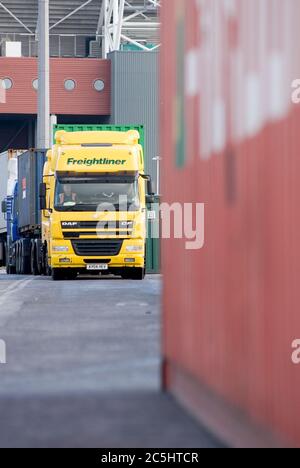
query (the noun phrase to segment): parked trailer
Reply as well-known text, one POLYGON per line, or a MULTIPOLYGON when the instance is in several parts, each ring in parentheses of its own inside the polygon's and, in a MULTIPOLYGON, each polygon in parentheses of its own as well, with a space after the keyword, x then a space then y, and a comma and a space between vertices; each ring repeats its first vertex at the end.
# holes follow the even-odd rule
POLYGON ((164 242, 163 259, 165 278, 164 301, 164 329, 165 386, 197 413, 211 422, 226 409, 223 416, 229 425, 219 424, 223 436, 229 436, 229 426, 233 429, 230 407, 237 408, 253 422, 260 424, 294 445, 300 446, 300 372, 296 340, 300 338, 299 238, 300 164, 300 106, 292 103, 292 93, 299 97, 299 91, 292 89, 292 82, 300 77, 299 30, 300 0, 231 1, 209 0, 165 0, 162 4, 162 37, 163 49, 161 62, 162 104, 162 154, 164 158, 164 202, 205 202, 205 247, 199 251, 186 250, 185 240, 176 239, 164 242), (220 399, 209 416, 207 412, 207 391, 220 399))
POLYGON ((31 273, 36 274, 42 273, 41 224, 41 217, 39 195, 39 185, 43 179, 43 171, 46 155, 46 150, 30 150, 18 155, 17 159, 18 171, 18 175, 12 193, 7 195, 5 208, 7 224, 7 273, 27 274, 31 273), (33 257, 37 262, 32 264, 33 257))
MULTIPOLYGON (((6 197, 8 192, 11 188, 16 177, 16 172, 15 167, 16 157, 24 151, 21 150, 10 150, 0 154, 0 205, 6 197)), ((6 248, 7 226, 7 222, 4 214, 1 209, 0 212, 0 266, 6 265, 6 248)))
MULTIPOLYGON (((8 153, 0 153, 0 198, 1 202, 6 196, 7 188, 7 177, 8 179, 7 173, 8 167, 7 169, 8 163, 8 153)), ((4 216, 1 212, 0 219, 0 266, 5 265, 6 259, 5 253, 6 249, 6 221, 4 216)))

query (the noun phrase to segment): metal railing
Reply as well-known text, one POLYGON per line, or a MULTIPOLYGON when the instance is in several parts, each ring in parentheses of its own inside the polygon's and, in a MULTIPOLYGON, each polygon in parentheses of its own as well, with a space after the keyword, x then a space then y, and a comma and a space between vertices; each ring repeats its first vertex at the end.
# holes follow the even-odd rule
MULTIPOLYGON (((96 40, 96 36, 90 36, 78 34, 50 34, 50 56, 59 58, 68 57, 77 57, 81 58, 90 56, 90 42, 96 40)), ((38 42, 34 34, 24 33, 0 33, 0 55, 2 55, 2 45, 8 41, 22 42, 22 57, 37 57, 38 53, 38 42)), ((100 50, 100 43, 99 48, 100 50)))

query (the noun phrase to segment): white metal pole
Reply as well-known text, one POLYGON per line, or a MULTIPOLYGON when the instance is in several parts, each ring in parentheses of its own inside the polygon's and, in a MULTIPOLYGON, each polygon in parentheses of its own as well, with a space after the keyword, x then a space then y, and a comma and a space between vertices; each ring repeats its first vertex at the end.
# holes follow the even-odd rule
POLYGON ((54 139, 54 125, 58 124, 57 123, 57 116, 55 115, 51 115, 50 118, 50 147, 52 146, 54 139))
POLYGON ((125 0, 120 0, 120 4, 119 7, 120 7, 119 11, 119 15, 117 29, 115 46, 115 50, 120 50, 121 42, 121 36, 123 23, 124 17, 125 0))
POLYGON ((113 7, 113 38, 114 48, 116 43, 117 37, 117 33, 119 17, 119 0, 114 0, 113 7))
POLYGON ((107 12, 108 4, 108 0, 103 0, 102 9, 103 7, 103 17, 102 36, 102 58, 105 59, 107 58, 107 20, 108 10, 107 12))
POLYGON ((157 195, 161 195, 160 190, 160 168, 161 160, 163 160, 159 157, 154 157, 156 158, 152 158, 154 159, 152 160, 157 162, 157 174, 156 185, 157 195))
POLYGON ((39 49, 38 68, 38 119, 37 146, 41 149, 45 149, 50 147, 50 80, 49 35, 49 0, 39 0, 39 29, 38 27, 39 40, 38 51, 39 49))

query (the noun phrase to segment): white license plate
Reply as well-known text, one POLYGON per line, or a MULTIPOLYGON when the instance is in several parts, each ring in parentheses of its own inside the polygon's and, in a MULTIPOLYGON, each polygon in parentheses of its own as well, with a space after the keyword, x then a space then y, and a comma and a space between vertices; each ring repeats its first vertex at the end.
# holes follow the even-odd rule
POLYGON ((91 265, 87 265, 87 270, 90 271, 103 271, 108 270, 108 265, 106 264, 89 264, 91 265))

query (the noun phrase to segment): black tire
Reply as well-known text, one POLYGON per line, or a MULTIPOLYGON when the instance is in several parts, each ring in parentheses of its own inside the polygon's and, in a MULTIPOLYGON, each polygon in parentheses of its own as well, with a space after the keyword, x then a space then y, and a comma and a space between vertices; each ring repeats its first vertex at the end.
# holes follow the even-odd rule
POLYGON ((44 272, 45 276, 49 276, 48 277, 52 276, 52 270, 50 266, 49 265, 48 249, 46 245, 45 250, 44 267, 44 272))
POLYGON ((0 260, 0 267, 5 266, 6 266, 6 244, 4 240, 0 240, 0 254, 2 254, 2 260, 0 260))
POLYGON ((9 264, 10 258, 10 256, 8 250, 8 245, 6 248, 6 271, 7 275, 11 275, 16 273, 16 271, 15 267, 13 267, 9 264))
POLYGON ((16 274, 19 275, 21 270, 20 267, 20 243, 19 240, 16 244, 15 250, 16 260, 16 274))
POLYGON ((27 250, 25 244, 22 240, 20 243, 20 273, 23 275, 28 275, 31 273, 30 256, 25 254, 27 250))
POLYGON ((133 278, 131 279, 141 281, 145 279, 146 273, 146 272, 145 268, 137 268, 133 273, 133 278))
POLYGON ((35 242, 35 251, 36 257, 37 275, 39 275, 39 276, 43 274, 43 269, 42 248, 42 244, 40 240, 38 238, 35 242))
POLYGON ((77 277, 77 272, 72 270, 66 270, 64 274, 63 274, 65 279, 70 281, 74 281, 77 277))
POLYGON ((24 264, 23 251, 23 247, 22 242, 20 242, 19 249, 19 270, 21 275, 24 275, 24 264))
POLYGON ((28 256, 24 256, 23 254, 23 275, 30 275, 31 273, 30 257, 28 256))
POLYGON ((33 276, 37 276, 39 275, 39 271, 37 263, 37 255, 36 248, 34 240, 31 245, 31 249, 30 264, 31 273, 33 276))
POLYGON ((8 261, 7 250, 7 244, 8 243, 4 242, 4 262, 3 266, 6 266, 8 261))
POLYGON ((65 276, 63 269, 55 268, 53 268, 52 271, 52 280, 55 281, 60 281, 64 280, 65 276))
POLYGON ((123 270, 125 271, 121 272, 121 277, 125 280, 126 280, 130 279, 129 272, 127 270, 123 270))
POLYGON ((125 270, 125 271, 121 273, 121 275, 123 279, 127 279, 141 281, 145 279, 146 272, 145 268, 133 268, 131 269, 125 270))
POLYGON ((16 273, 16 267, 14 266, 7 265, 7 274, 10 275, 15 275, 16 273))

